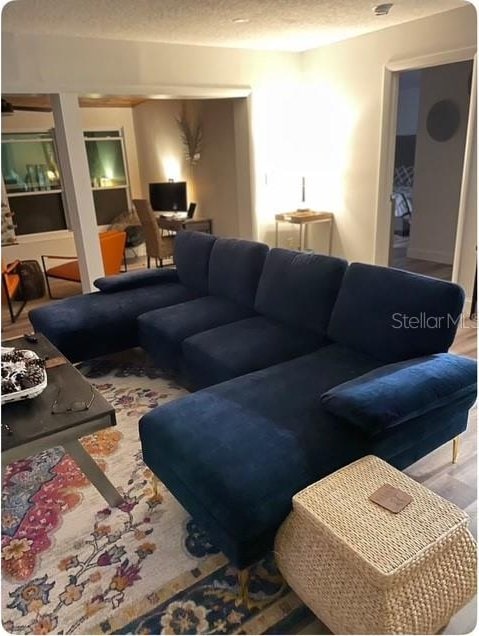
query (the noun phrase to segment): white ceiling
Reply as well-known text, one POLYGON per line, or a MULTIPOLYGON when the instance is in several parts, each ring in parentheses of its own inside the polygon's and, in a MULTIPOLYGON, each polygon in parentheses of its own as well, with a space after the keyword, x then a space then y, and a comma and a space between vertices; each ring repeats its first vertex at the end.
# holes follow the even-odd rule
POLYGON ((461 0, 396 0, 389 16, 375 17, 371 8, 382 1, 366 0, 14 0, 3 8, 3 31, 133 40, 257 49, 301 51, 463 6, 468 3, 461 0), (245 24, 232 22, 236 18, 249 19, 245 24))

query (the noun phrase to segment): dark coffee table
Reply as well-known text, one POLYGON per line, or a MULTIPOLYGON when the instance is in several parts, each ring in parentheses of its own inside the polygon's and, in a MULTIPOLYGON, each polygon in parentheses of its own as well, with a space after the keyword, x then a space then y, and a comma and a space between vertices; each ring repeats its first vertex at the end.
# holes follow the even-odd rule
POLYGON ((64 362, 47 370, 48 385, 41 395, 32 399, 2 405, 2 476, 6 465, 12 462, 55 446, 62 446, 69 455, 76 461, 80 468, 109 504, 114 507, 122 503, 122 497, 78 440, 82 437, 117 424, 114 409, 103 397, 59 351, 41 334, 35 334, 39 342, 31 343, 22 337, 3 341, 2 346, 33 350, 41 357, 46 357, 51 360, 62 357, 64 362), (52 414, 52 406, 57 398, 59 407, 68 407, 74 402, 83 401, 89 404, 93 390, 93 400, 89 409, 83 411, 52 414))

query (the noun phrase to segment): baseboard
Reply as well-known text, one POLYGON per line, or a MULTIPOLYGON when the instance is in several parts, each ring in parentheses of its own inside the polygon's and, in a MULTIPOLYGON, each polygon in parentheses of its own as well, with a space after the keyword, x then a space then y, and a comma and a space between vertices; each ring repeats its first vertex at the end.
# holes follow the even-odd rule
POLYGON ((407 252, 407 257, 410 258, 435 262, 447 265, 452 265, 453 261, 453 254, 442 251, 428 250, 421 249, 408 247, 407 252))

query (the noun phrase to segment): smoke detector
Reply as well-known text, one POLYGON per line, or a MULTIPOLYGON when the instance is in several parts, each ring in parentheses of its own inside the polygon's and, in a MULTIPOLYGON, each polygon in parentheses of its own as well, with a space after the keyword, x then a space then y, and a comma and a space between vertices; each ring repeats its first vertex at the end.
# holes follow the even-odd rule
POLYGON ((375 16, 383 16, 388 15, 390 11, 393 6, 393 3, 383 3, 385 4, 380 4, 375 6, 372 10, 375 16))

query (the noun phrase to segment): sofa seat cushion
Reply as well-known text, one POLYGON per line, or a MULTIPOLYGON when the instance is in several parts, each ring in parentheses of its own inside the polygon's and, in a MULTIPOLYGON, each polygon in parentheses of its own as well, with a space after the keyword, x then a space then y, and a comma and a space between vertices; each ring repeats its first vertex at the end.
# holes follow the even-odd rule
POLYGON ((437 354, 383 366, 355 379, 339 385, 324 393, 321 399, 322 406, 329 412, 359 428, 368 435, 374 436, 400 425, 427 412, 444 406, 465 396, 474 396, 476 391, 477 364, 475 360, 451 354, 437 354))
POLYGON ((233 546, 228 555, 238 563, 257 558, 289 511, 292 495, 307 485, 366 453, 365 438, 350 426, 336 421, 334 417, 321 410, 320 399, 321 393, 338 384, 375 368, 379 362, 331 344, 308 355, 219 384, 153 410, 140 420, 140 433, 144 460, 196 519, 227 552, 223 532, 233 545, 248 544, 243 555, 235 554, 233 546))
POLYGON ((196 388, 200 388, 219 383, 244 374, 271 366, 280 362, 312 352, 320 346, 323 340, 321 336, 312 332, 288 327, 282 324, 261 316, 255 316, 194 335, 183 342, 184 367, 190 385, 196 388))
POLYGON ((192 301, 148 312, 139 317, 138 321, 141 346, 145 349, 160 367, 177 370, 179 364, 178 357, 181 353, 181 345, 184 339, 203 331, 251 316, 254 312, 250 309, 223 298, 211 296, 205 296, 192 301))
POLYGON ((352 263, 346 272, 329 324, 328 335, 331 340, 386 362, 394 362, 447 351, 454 339, 464 301, 464 293, 461 287, 452 283, 396 269, 356 263, 352 263))
POLYGON ((29 316, 35 330, 43 333, 70 361, 75 362, 126 349, 138 345, 137 316, 156 308, 183 302, 197 297, 196 293, 179 283, 164 283, 160 285, 109 293, 98 292, 71 297, 30 311, 29 316))

